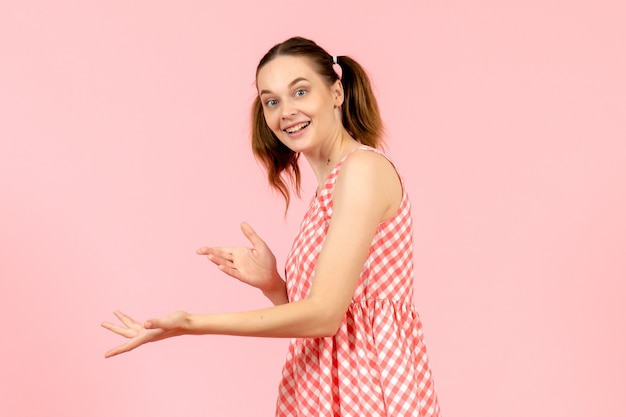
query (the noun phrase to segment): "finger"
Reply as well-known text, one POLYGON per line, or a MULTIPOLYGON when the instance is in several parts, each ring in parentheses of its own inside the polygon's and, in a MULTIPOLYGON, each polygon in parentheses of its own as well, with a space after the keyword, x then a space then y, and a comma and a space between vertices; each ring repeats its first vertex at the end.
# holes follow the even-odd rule
POLYGON ((144 324, 144 328, 149 329, 163 329, 165 330, 171 327, 165 320, 159 319, 148 319, 144 324))
POLYGON ((154 330, 149 333, 152 334, 151 338, 158 340, 159 336, 163 334, 163 330, 164 331, 175 329, 180 326, 180 315, 184 315, 188 314, 181 311, 180 312, 176 312, 160 318, 152 318, 146 321, 143 325, 144 328, 154 330))
POLYGON ((208 247, 204 248, 198 249, 197 253, 203 255, 212 256, 216 258, 220 258, 226 261, 232 262, 234 258, 234 253, 235 248, 226 248, 208 247))
POLYGON ((222 267, 235 268, 235 262, 233 261, 228 261, 221 258, 217 258, 212 255, 208 255, 208 259, 214 264, 219 267, 222 267))
POLYGON ((112 323, 106 322, 102 322, 101 326, 115 333, 130 339, 132 337, 136 334, 135 330, 124 327, 112 323))
POLYGON ((244 234, 246 237, 252 244, 255 249, 259 249, 262 246, 266 246, 265 242, 260 238, 249 224, 245 222, 244 221, 241 225, 241 229, 244 234))
POLYGON ((133 339, 126 343, 118 346, 112 349, 111 349, 104 354, 105 358, 109 358, 132 350, 139 346, 141 344, 140 343, 133 339))
POLYGON ((207 255, 207 259, 213 263, 218 266, 223 265, 233 267, 234 265, 235 254, 230 252, 222 252, 221 250, 213 248, 209 248, 211 249, 207 255))
POLYGON ((133 319, 125 314, 118 310, 114 310, 114 314, 123 324, 129 328, 137 326, 138 322, 133 319))
POLYGON ((236 268, 221 264, 222 265, 218 265, 218 267, 221 271, 234 278, 241 281, 242 279, 240 271, 236 269, 236 268))

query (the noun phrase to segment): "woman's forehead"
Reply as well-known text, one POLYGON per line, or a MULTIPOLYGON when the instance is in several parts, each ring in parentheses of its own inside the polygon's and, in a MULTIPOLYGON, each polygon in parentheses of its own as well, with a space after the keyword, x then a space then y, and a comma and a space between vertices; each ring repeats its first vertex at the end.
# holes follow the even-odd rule
POLYGON ((314 69, 310 60, 304 57, 292 56, 279 56, 269 62, 259 69, 257 76, 257 86, 259 90, 269 89, 270 90, 287 86, 295 80, 301 78, 312 81, 319 76, 314 69))

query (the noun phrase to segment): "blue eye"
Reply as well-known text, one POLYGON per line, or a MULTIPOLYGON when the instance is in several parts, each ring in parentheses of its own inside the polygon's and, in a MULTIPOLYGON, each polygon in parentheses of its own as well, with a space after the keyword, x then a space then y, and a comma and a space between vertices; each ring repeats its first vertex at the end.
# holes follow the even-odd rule
POLYGON ((266 105, 269 107, 271 107, 277 104, 277 100, 275 99, 270 99, 266 101, 266 105))

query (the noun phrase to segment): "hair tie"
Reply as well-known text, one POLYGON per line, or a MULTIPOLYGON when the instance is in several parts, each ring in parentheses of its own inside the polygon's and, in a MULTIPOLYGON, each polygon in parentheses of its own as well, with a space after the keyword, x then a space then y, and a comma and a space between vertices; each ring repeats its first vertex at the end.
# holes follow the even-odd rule
POLYGON ((333 61, 333 64, 338 64, 338 56, 333 55, 332 57, 333 61))

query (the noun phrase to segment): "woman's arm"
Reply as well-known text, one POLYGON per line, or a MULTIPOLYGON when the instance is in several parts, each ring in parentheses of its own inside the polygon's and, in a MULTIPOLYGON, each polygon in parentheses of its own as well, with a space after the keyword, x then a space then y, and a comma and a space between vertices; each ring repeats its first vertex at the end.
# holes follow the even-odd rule
POLYGON ((143 326, 123 314, 125 327, 113 325, 108 322, 103 326, 130 339, 127 343, 107 352, 107 357, 122 353, 148 342, 182 334, 216 334, 273 337, 320 337, 333 335, 339 326, 351 301, 374 235, 380 222, 391 216, 399 207, 401 196, 401 187, 395 170, 384 157, 372 152, 357 152, 345 161, 333 195, 334 213, 317 263, 310 293, 306 299, 261 310, 218 314, 190 314, 181 312, 173 313, 165 318, 148 320, 143 326))

